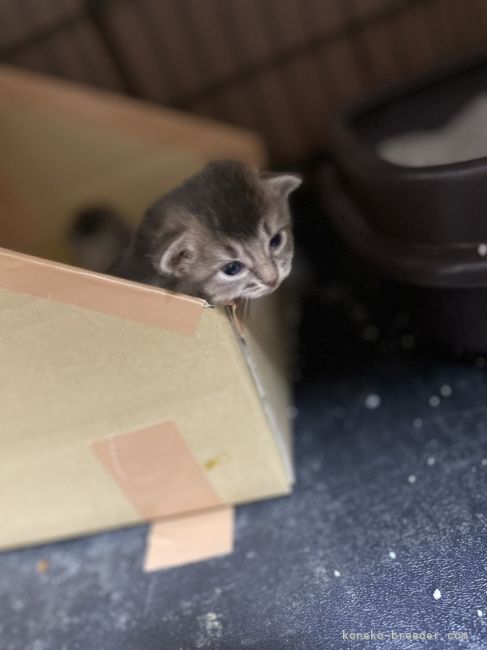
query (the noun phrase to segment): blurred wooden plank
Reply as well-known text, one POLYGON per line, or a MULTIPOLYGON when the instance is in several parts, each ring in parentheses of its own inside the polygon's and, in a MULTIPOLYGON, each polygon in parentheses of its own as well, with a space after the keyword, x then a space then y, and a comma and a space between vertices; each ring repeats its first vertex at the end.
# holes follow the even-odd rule
POLYGON ((111 90, 122 90, 122 83, 98 33, 87 19, 82 19, 66 29, 60 30, 46 40, 24 49, 14 56, 6 60, 9 64, 25 68, 34 72, 46 72, 54 76, 111 90))
MULTIPOLYGON (((310 155, 321 146, 322 125, 329 109, 343 105, 380 87, 425 71, 443 61, 467 54, 484 45, 487 34, 487 5, 484 0, 310 0, 167 0, 138 0, 134 2, 118 0, 106 4, 102 10, 119 58, 136 94, 154 101, 257 131, 267 139, 274 155, 284 161, 298 154, 310 155)), ((123 91, 124 85, 99 34, 85 20, 16 55, 11 62, 17 65, 106 88, 123 91)), ((45 16, 33 0, 19 0, 18 4, 0 0, 0 13, 17 15, 20 5, 26 6, 24 33, 31 33, 41 20, 79 9, 82 0, 53 0, 45 16)), ((6 39, 6 28, 0 24, 0 44, 6 39)), ((10 17, 12 35, 20 33, 10 17)))
POLYGON ((48 28, 64 18, 81 14, 83 5, 82 0, 52 0, 42 3, 37 0, 0 0, 0 48, 5 48, 28 38, 36 32, 48 28))

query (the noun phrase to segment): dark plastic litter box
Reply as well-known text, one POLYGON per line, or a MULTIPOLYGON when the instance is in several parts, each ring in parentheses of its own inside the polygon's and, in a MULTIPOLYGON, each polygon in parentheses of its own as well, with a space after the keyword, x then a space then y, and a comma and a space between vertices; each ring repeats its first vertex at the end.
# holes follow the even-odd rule
POLYGON ((327 213, 337 230, 353 251, 379 270, 384 277, 418 287, 412 307, 423 336, 448 345, 459 351, 487 353, 487 145, 485 157, 428 166, 408 166, 387 162, 375 149, 380 142, 397 135, 442 128, 474 98, 487 90, 487 54, 439 71, 382 94, 345 113, 330 119, 329 142, 333 163, 323 171, 323 197, 327 213))

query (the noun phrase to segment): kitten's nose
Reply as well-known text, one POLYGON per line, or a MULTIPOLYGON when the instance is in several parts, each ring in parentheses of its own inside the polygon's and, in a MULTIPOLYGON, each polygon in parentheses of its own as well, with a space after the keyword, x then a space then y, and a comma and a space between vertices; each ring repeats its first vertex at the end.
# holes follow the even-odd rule
POLYGON ((265 281, 265 284, 271 288, 275 288, 277 285, 278 280, 277 275, 271 279, 265 281))
POLYGON ((279 280, 279 274, 276 267, 272 264, 267 261, 261 264, 256 270, 256 274, 259 280, 267 287, 271 289, 275 289, 279 280))
POLYGON ((271 268, 264 273, 263 272, 261 279, 263 283, 267 286, 271 288, 276 288, 278 281, 278 275, 275 269, 271 268))

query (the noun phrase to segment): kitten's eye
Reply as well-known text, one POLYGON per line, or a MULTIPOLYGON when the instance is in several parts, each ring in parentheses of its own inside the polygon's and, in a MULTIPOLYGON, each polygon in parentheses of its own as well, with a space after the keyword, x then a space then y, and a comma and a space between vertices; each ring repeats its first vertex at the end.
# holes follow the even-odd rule
POLYGON ((269 244, 271 248, 276 248, 280 246, 282 242, 283 236, 282 238, 282 233, 276 233, 270 240, 269 244))
POLYGON ((240 262, 236 261, 232 261, 224 266, 222 268, 223 273, 229 276, 234 276, 241 272, 244 267, 244 265, 240 262))

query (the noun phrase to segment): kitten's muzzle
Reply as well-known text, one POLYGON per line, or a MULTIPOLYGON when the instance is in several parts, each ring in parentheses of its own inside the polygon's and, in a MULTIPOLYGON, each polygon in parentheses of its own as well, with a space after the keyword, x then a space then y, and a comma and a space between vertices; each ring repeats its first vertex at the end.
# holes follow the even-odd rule
POLYGON ((274 289, 277 285, 279 281, 279 275, 275 267, 270 266, 262 270, 259 274, 259 281, 267 287, 274 289))

